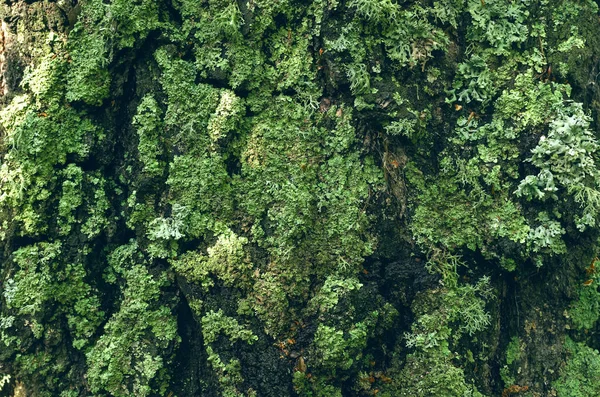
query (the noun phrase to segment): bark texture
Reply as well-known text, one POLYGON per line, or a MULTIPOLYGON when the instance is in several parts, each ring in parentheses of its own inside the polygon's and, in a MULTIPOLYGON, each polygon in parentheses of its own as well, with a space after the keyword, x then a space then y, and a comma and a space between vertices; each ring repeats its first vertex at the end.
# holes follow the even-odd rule
POLYGON ((220 396, 277 397, 290 396, 595 397, 600 395, 598 230, 600 207, 599 133, 600 87, 600 14, 593 0, 346 0, 107 0, 2 1, 0 10, 0 396, 220 396))

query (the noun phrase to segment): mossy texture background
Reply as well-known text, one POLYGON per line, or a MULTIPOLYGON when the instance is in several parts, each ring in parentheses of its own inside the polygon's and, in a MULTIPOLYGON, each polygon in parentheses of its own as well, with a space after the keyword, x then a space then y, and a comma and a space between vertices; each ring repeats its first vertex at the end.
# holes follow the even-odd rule
POLYGON ((1 1, 0 14, 0 396, 174 396, 323 397, 347 396, 534 397, 595 397, 600 395, 600 269, 599 254, 600 198, 600 13, 596 0, 104 0, 1 1))

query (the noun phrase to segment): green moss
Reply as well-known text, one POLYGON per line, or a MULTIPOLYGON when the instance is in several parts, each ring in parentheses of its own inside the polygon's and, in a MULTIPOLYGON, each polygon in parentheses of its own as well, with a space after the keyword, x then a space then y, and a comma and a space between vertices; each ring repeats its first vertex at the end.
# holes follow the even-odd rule
MULTIPOLYGON (((489 315, 485 310, 486 301, 492 299, 493 291, 490 287, 488 279, 483 279, 475 285, 459 285, 456 274, 456 267, 459 263, 456 259, 438 253, 430 260, 433 271, 439 272, 448 288, 423 291, 413 300, 412 307, 416 320, 412 325, 410 333, 406 333, 404 338, 406 347, 410 349, 405 362, 401 368, 394 368, 389 372, 392 382, 384 388, 384 395, 421 396, 443 395, 448 396, 482 396, 474 385, 474 381, 464 370, 465 360, 453 351, 463 336, 467 334, 471 337, 486 329, 490 325, 489 315)), ((468 352, 466 356, 472 359, 472 353, 468 352)))
POLYGON ((365 323, 358 323, 345 335, 344 331, 336 329, 332 327, 322 325, 318 327, 315 337, 314 344, 314 348, 317 350, 316 355, 321 359, 319 364, 331 370, 330 374, 334 376, 336 367, 342 370, 350 369, 355 360, 360 359, 360 352, 366 345, 367 340, 369 323, 373 324, 372 320, 365 323))
POLYGON ((185 276, 188 281, 200 285, 207 291, 209 287, 214 286, 214 281, 211 276, 222 282, 226 286, 248 289, 251 278, 250 272, 253 268, 244 251, 244 247, 248 242, 247 238, 241 237, 230 231, 220 235, 216 243, 212 247, 208 248, 208 255, 203 255, 196 252, 188 252, 179 259, 172 261, 174 269, 179 273, 185 276))
POLYGON ((505 360, 506 364, 500 369, 501 377, 505 387, 506 388, 515 384, 515 376, 520 371, 512 364, 515 362, 519 363, 521 358, 521 346, 522 342, 520 338, 514 335, 511 339, 506 348, 505 353, 505 360))
POLYGON ((67 77, 67 85, 66 98, 70 101, 82 101, 90 105, 100 106, 109 96, 112 80, 109 65, 115 61, 115 52, 122 49, 135 46, 136 41, 142 40, 154 29, 160 26, 160 16, 159 3, 152 1, 133 2, 120 0, 107 4, 99 0, 88 0, 83 7, 75 28, 71 32, 69 42, 70 67, 67 77))
POLYGON ((163 390, 167 387, 170 377, 164 369, 170 359, 169 353, 179 340, 177 333, 177 324, 168 305, 161 302, 161 288, 169 284, 165 273, 155 278, 148 271, 143 263, 135 263, 141 260, 135 243, 116 249, 110 259, 111 271, 107 276, 109 281, 123 283, 121 301, 118 309, 104 326, 103 334, 86 353, 88 367, 87 376, 91 388, 94 393, 106 392, 116 396, 127 396, 132 394, 142 396, 150 395, 153 390, 163 390))
MULTIPOLYGON (((224 396, 286 394, 294 386, 298 395, 478 396, 498 379, 474 380, 474 369, 496 368, 494 347, 482 342, 482 330, 506 315, 495 310, 493 286, 506 284, 499 271, 534 284, 545 272, 530 278, 529 264, 562 263, 569 275, 573 265, 563 260, 568 248, 594 251, 599 203, 598 147, 589 110, 595 108, 594 62, 598 57, 597 3, 590 1, 548 1, 454 0, 404 3, 386 0, 236 1, 87 0, 73 8, 62 2, 12 2, 1 6, 8 95, 0 116, 2 127, 0 182, 0 249, 3 296, 0 317, 0 335, 7 348, 0 360, 35 395, 163 395, 207 392, 214 385, 224 396), (204 353, 176 367, 172 360, 178 346, 178 299, 186 299, 200 327, 188 326, 181 333, 204 341, 204 353), (201 387, 171 376, 175 367, 203 383, 201 387)), ((556 386, 557 393, 593 393, 594 350, 571 343, 572 356, 556 386)), ((577 330, 591 330, 597 323, 598 296, 595 274, 591 285, 577 287, 578 298, 567 312, 577 330)), ((500 376, 507 385, 515 382, 522 341, 515 337, 509 342, 500 376)), ((571 277, 561 277, 556 287, 572 293, 571 277)), ((539 378, 531 379, 531 393, 546 393, 539 378)))
POLYGON ((553 383, 558 397, 586 397, 600 394, 600 381, 598 381, 600 373, 600 354, 595 350, 581 343, 576 343, 567 337, 565 344, 570 356, 565 367, 561 372, 559 379, 553 383))
POLYGON ((511 365, 514 361, 519 359, 521 355, 521 342, 519 338, 517 337, 512 337, 506 349, 506 364, 511 365))
POLYGON ((145 96, 142 100, 137 110, 137 114, 133 119, 133 124, 137 129, 139 139, 138 148, 140 161, 143 163, 144 171, 150 176, 161 176, 166 165, 162 159, 166 148, 165 147, 164 126, 162 122, 162 112, 156 100, 151 96, 145 96))
POLYGON ((586 268, 586 276, 589 277, 578 286, 578 298, 573 302, 571 307, 568 311, 568 315, 576 329, 581 330, 590 330, 594 328, 600 316, 600 292, 598 289, 598 283, 599 277, 598 272, 595 268, 596 258, 588 268, 586 268))
MULTIPOLYGON (((251 331, 242 326, 233 318, 224 315, 223 311, 219 310, 218 312, 210 311, 203 316, 201 321, 203 330, 205 348, 208 355, 208 361, 212 366, 217 375, 224 396, 240 396, 245 395, 239 389, 243 381, 241 374, 240 361, 235 358, 231 358, 226 364, 223 360, 214 346, 219 335, 222 334, 227 338, 227 342, 231 345, 238 341, 242 341, 251 345, 259 338, 251 331)), ((251 397, 257 395, 254 391, 248 390, 246 396, 251 397)))

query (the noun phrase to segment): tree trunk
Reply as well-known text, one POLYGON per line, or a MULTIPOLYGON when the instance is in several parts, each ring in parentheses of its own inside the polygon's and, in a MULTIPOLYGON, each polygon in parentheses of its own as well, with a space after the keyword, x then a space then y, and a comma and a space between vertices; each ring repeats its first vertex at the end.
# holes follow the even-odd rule
POLYGON ((600 27, 597 1, 547 1, 461 0, 421 1, 363 0, 115 0, 3 1, 0 12, 0 242, 0 396, 273 396, 520 396, 594 397, 600 395, 598 232, 600 207, 599 132, 600 27))

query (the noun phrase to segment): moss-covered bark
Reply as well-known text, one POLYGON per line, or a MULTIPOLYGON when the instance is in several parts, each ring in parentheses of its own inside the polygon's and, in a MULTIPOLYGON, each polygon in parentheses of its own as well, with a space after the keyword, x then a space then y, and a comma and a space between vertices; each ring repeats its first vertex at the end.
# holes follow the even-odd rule
POLYGON ((0 394, 42 396, 463 396, 594 397, 600 394, 599 318, 598 223, 600 188, 598 129, 600 102, 600 31, 598 3, 590 0, 443 0, 437 1, 339 0, 166 0, 4 1, 0 10, 1 167, 0 180, 0 394))

